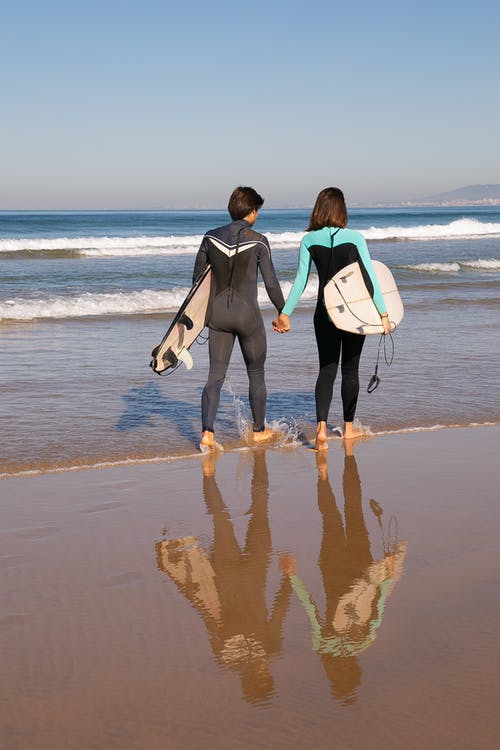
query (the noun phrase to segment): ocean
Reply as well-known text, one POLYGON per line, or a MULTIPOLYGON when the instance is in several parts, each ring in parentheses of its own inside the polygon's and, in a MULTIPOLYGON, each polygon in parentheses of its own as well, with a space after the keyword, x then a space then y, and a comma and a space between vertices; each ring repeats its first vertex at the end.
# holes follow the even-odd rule
MULTIPOLYGON (((207 375, 208 347, 196 344, 192 349, 195 365, 191 372, 182 367, 167 377, 159 377, 149 368, 150 351, 161 339, 190 285, 194 259, 204 232, 229 220, 225 211, 166 211, 152 212, 0 212, 0 371, 1 401, 0 476, 182 457, 197 452, 200 429, 200 395, 207 375)), ((500 308, 500 206, 456 208, 401 208, 351 209, 349 226, 365 234, 372 257, 389 265, 398 283, 405 307, 405 318, 393 336, 394 356, 390 368, 381 357, 379 388, 372 395, 365 392, 377 357, 378 336, 367 337, 361 363, 361 390, 357 416, 364 429, 373 435, 447 427, 500 423, 498 320, 500 308)), ((282 433, 281 446, 303 441, 313 434, 315 422, 314 395, 317 359, 312 323, 317 283, 313 275, 291 320, 293 330, 286 336, 271 333, 274 312, 261 283, 258 296, 269 335, 266 374, 268 393, 268 422, 282 433)), ((255 227, 269 237, 275 265, 285 296, 293 283, 299 248, 310 210, 263 210, 255 227)), ((249 420, 246 373, 237 344, 221 399, 216 435, 227 449, 243 448, 249 420)), ((340 389, 337 382, 330 417, 332 436, 341 424, 340 389)))

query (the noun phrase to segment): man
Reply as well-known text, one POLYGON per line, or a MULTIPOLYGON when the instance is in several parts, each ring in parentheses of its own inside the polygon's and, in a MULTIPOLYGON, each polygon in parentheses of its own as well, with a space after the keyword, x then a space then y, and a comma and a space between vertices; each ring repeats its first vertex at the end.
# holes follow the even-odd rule
POLYGON ((239 187, 235 189, 229 199, 228 210, 232 220, 230 224, 209 231, 204 237, 196 258, 193 276, 193 283, 208 263, 212 270, 211 296, 207 316, 207 324, 209 328, 209 354, 210 366, 208 379, 202 394, 202 432, 200 447, 202 451, 214 451, 217 447, 214 434, 214 423, 219 404, 221 387, 224 382, 236 336, 239 342, 245 363, 249 380, 249 398, 253 419, 253 440, 257 442, 269 439, 274 434, 265 424, 266 402, 266 390, 264 372, 267 344, 263 320, 257 302, 257 281, 259 269, 268 294, 279 314, 284 306, 284 299, 271 258, 270 248, 267 238, 252 229, 264 200, 252 187, 239 187))

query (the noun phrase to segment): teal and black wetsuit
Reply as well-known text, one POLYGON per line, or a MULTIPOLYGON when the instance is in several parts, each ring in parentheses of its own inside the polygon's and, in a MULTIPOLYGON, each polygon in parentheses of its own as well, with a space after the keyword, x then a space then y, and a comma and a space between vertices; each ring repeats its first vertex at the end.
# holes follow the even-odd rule
POLYGON ((342 374, 341 394, 345 422, 353 422, 359 391, 359 361, 365 336, 342 331, 337 328, 330 319, 324 305, 324 288, 328 281, 341 269, 353 262, 359 261, 369 290, 380 314, 386 312, 383 297, 373 269, 365 239, 359 232, 344 228, 327 227, 306 233, 300 246, 298 268, 296 278, 282 312, 290 316, 306 286, 313 260, 316 267, 319 279, 319 288, 316 309, 314 315, 314 325, 319 355, 320 369, 315 388, 317 421, 327 421, 332 397, 334 383, 340 358, 342 374))
POLYGON ((264 372, 267 344, 264 325, 257 301, 257 277, 260 270, 268 295, 278 311, 282 310, 284 299, 273 265, 268 241, 265 236, 253 230, 248 222, 240 220, 210 231, 204 237, 196 258, 193 276, 193 282, 209 263, 212 269, 212 286, 207 318, 209 330, 209 351, 210 367, 208 380, 202 394, 202 430, 212 431, 219 403, 221 388, 225 378, 235 338, 238 338, 246 366, 249 380, 249 398, 254 424, 254 431, 261 431, 265 428, 266 394, 264 372))

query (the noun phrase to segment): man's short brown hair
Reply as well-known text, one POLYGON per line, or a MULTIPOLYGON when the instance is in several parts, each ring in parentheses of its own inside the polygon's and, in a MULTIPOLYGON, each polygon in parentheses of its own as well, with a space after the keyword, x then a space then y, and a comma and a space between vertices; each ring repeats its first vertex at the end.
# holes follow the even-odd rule
POLYGON ((265 201, 252 187, 244 186, 238 186, 232 193, 229 199, 228 206, 228 211, 233 221, 241 220, 254 210, 259 210, 265 201))

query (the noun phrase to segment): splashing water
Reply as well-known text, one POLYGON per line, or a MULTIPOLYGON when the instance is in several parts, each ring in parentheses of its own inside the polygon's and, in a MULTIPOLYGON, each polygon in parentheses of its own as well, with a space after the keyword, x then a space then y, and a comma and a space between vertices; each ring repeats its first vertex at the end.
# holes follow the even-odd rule
MULTIPOLYGON (((223 388, 232 397, 236 428, 240 437, 247 440, 253 428, 253 420, 250 410, 243 401, 241 397, 235 392, 230 377, 223 388)), ((299 437, 300 431, 299 426, 293 418, 289 421, 283 418, 279 418, 271 421, 267 425, 273 432, 279 434, 279 440, 277 444, 272 443, 278 447, 286 445, 294 446, 300 443, 299 437)))

